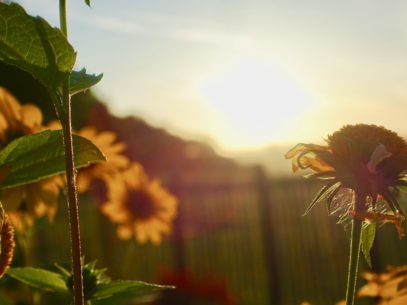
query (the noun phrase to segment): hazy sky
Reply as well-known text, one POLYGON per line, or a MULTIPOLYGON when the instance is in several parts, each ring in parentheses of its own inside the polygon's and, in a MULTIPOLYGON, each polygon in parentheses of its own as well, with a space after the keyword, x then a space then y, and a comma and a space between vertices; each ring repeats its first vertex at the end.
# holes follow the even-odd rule
MULTIPOLYGON (((116 114, 141 116, 154 125, 168 127, 171 132, 195 139, 209 138, 224 150, 250 149, 275 144, 318 141, 344 124, 365 122, 383 125, 407 136, 407 1, 349 0, 205 0, 93 0, 91 10, 80 0, 68 0, 68 11, 70 40, 78 52, 78 67, 86 66, 89 71, 106 75, 95 91, 116 114)), ((58 0, 25 0, 20 1, 31 14, 40 14, 57 26, 58 0)))

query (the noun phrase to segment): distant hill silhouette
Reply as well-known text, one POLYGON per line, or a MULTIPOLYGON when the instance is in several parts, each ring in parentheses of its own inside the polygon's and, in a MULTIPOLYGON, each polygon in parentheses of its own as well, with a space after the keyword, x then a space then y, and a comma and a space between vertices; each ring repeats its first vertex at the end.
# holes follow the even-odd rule
POLYGON ((119 139, 127 144, 126 155, 132 160, 140 162, 146 169, 148 173, 168 179, 175 176, 179 178, 183 177, 189 179, 202 179, 206 176, 213 176, 234 175, 239 169, 239 165, 230 159, 220 156, 207 144, 195 141, 185 140, 177 136, 171 134, 164 129, 153 127, 141 119, 131 116, 124 118, 117 117, 111 114, 103 103, 95 103, 90 110, 87 117, 86 124, 95 126, 99 130, 110 130, 116 133, 119 139))

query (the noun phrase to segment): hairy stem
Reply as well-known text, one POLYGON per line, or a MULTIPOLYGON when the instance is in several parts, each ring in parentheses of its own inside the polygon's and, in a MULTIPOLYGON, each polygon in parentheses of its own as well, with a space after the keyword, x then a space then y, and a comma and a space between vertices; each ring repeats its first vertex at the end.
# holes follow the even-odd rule
MULTIPOLYGON (((354 302, 356 290, 356 285, 358 273, 358 266, 361 249, 361 237, 362 225, 363 221, 359 219, 354 218, 352 221, 351 237, 350 250, 349 266, 348 273, 347 287, 346 296, 346 305, 354 305, 354 302)), ((354 210, 359 211, 364 209, 364 196, 360 196, 359 194, 356 194, 354 210)))
MULTIPOLYGON (((76 188, 76 173, 74 165, 74 158, 72 132, 71 121, 71 101, 69 91, 69 77, 63 82, 62 95, 62 111, 59 112, 59 117, 61 121, 63 132, 65 155, 66 165, 68 209, 69 211, 69 222, 71 245, 72 263, 73 285, 74 305, 84 305, 83 286, 81 254, 80 229, 79 221, 78 204, 76 188)), ((60 22, 60 26, 63 33, 67 37, 66 4, 65 0, 59 0, 60 22)))

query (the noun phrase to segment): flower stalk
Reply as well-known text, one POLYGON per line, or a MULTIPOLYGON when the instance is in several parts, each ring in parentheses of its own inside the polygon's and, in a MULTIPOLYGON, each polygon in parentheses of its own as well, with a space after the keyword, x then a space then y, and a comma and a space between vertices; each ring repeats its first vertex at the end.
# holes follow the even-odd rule
MULTIPOLYGON (((63 82, 62 95, 62 107, 59 108, 59 118, 62 124, 66 166, 68 204, 69 214, 69 222, 71 245, 72 263, 73 285, 74 305, 84 305, 83 284, 81 254, 80 229, 79 221, 78 204, 76 188, 76 173, 74 165, 74 160, 73 143, 71 121, 71 100, 69 90, 69 77, 63 82)), ((66 0, 59 0, 60 26, 62 33, 67 37, 66 0)))
MULTIPOLYGON (((346 297, 346 305, 353 305, 354 303, 356 289, 356 285, 358 273, 358 267, 361 249, 361 236, 363 220, 357 218, 353 218, 352 221, 351 236, 350 247, 349 264, 347 284, 346 297)), ((363 210, 364 202, 364 197, 356 194, 355 203, 354 207, 356 212, 357 211, 363 210)))

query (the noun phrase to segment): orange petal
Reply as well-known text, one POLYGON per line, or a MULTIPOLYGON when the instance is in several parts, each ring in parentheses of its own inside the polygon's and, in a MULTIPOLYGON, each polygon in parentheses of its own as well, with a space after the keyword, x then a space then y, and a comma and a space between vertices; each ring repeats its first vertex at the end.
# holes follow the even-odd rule
POLYGON ((119 225, 117 229, 117 234, 120 239, 126 240, 130 239, 133 233, 130 226, 126 225, 119 225))
POLYGON ((26 193, 26 190, 25 186, 20 186, 22 187, 18 187, 9 189, 5 189, 2 194, 1 199, 6 210, 6 211, 15 210, 19 207, 26 193))
POLYGON ((6 139, 6 134, 9 127, 9 125, 4 115, 0 111, 0 140, 4 142, 8 139, 6 139))
POLYGON ((285 156, 286 159, 290 159, 294 157, 298 154, 302 152, 309 151, 329 151, 329 147, 320 145, 313 144, 309 144, 299 143, 287 152, 285 156))
POLYGON ((47 124, 46 128, 52 130, 61 130, 62 128, 61 123, 57 120, 53 120, 51 121, 47 124))
POLYGON ((305 155, 303 155, 298 159, 298 163, 304 168, 310 168, 315 171, 317 172, 334 171, 335 169, 331 166, 329 165, 321 159, 317 157, 309 157, 305 155))
POLYGON ((29 128, 33 128, 42 124, 43 116, 41 111, 37 106, 30 104, 26 104, 22 106, 20 111, 21 115, 21 120, 22 124, 29 128))
POLYGON ((20 116, 21 105, 20 104, 14 96, 4 88, 0 87, 0 112, 2 112, 9 125, 9 126, 12 130, 16 130, 17 124, 19 120, 20 122, 21 117, 20 116))

